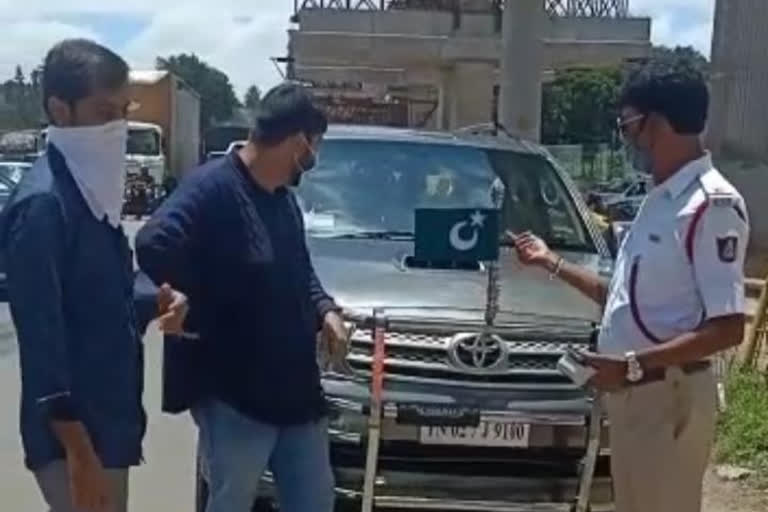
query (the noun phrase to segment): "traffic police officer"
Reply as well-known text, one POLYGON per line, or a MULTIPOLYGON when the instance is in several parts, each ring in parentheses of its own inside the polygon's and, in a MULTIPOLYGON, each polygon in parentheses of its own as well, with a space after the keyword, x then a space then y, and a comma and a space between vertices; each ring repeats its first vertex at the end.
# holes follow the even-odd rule
POLYGON ((705 128, 709 97, 702 74, 684 67, 658 69, 652 65, 630 78, 621 96, 619 125, 629 157, 638 170, 651 173, 655 183, 620 249, 610 283, 552 253, 543 241, 529 233, 513 237, 521 262, 543 266, 605 307, 597 354, 586 354, 585 361, 597 371, 589 384, 606 394, 612 456, 612 468, 617 512, 695 512, 700 511, 702 483, 714 437, 716 406, 715 381, 708 358, 741 342, 744 329, 743 265, 749 232, 745 204, 739 193, 714 167, 710 155, 702 147, 701 134, 705 128))

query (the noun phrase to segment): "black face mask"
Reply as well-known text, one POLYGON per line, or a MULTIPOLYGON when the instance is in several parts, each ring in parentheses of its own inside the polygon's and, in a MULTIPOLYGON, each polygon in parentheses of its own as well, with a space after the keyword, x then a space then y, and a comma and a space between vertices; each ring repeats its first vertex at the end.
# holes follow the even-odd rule
POLYGON ((312 170, 317 165, 317 157, 314 151, 308 145, 308 149, 304 156, 300 158, 296 157, 296 162, 293 179, 292 178, 291 186, 295 187, 299 186, 303 174, 312 170))

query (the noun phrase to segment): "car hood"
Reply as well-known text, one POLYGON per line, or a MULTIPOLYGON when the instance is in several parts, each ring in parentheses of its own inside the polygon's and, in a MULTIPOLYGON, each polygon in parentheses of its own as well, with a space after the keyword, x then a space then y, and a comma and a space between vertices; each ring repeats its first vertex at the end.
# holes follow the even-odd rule
MULTIPOLYGON (((406 267, 403 262, 407 255, 413 254, 413 243, 376 240, 344 240, 309 237, 309 244, 315 269, 323 285, 342 307, 351 311, 365 313, 374 308, 387 308, 409 317, 446 318, 453 320, 482 320, 486 302, 487 273, 483 271, 420 269, 406 267)), ((521 265, 512 251, 503 250, 500 257, 501 273, 500 316, 534 315, 589 320, 598 319, 598 307, 561 281, 550 279, 546 271, 521 265)), ((563 253, 567 260, 598 270, 599 257, 595 254, 563 253)))

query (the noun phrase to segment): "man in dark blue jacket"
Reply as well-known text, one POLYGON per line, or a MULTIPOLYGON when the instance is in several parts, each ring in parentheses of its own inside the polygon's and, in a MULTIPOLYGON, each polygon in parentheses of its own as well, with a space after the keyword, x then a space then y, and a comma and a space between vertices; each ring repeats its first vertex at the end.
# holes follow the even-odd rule
POLYGON ((168 282, 190 297, 190 323, 199 333, 202 364, 196 378, 207 378, 192 412, 199 427, 203 470, 209 481, 208 512, 250 512, 260 477, 269 464, 277 484, 282 512, 330 512, 333 507, 333 480, 330 466, 323 396, 316 356, 316 334, 321 330, 331 352, 337 356, 343 355, 348 337, 336 304, 324 291, 312 267, 305 241, 302 214, 288 186, 298 184, 302 174, 314 166, 318 144, 327 127, 326 119, 301 87, 286 84, 273 89, 263 99, 249 143, 242 149, 189 172, 174 193, 138 235, 136 248, 140 267, 157 282, 168 282))
POLYGON ((127 131, 128 91, 128 67, 121 58, 102 46, 86 40, 67 40, 55 46, 46 57, 43 73, 44 106, 50 119, 47 151, 25 176, 5 208, 0 223, 0 245, 6 267, 11 314, 17 330, 22 377, 21 430, 26 459, 52 512, 122 512, 126 511, 128 467, 139 464, 146 421, 141 399, 143 380, 143 354, 140 333, 159 308, 162 328, 167 332, 179 332, 185 315, 186 297, 164 285, 159 292, 148 278, 135 283, 132 253, 120 224, 127 131))

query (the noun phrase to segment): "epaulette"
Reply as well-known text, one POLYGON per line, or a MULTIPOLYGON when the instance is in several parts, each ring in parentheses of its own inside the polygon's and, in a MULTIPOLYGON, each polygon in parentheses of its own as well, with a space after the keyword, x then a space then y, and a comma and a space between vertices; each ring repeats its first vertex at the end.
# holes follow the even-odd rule
POLYGON ((699 178, 700 183, 705 194, 710 204, 714 207, 732 208, 739 205, 739 199, 737 194, 730 190, 723 178, 718 172, 712 170, 711 172, 703 173, 699 178))
POLYGON ((738 198, 733 194, 724 191, 722 192, 714 192, 708 194, 709 200, 713 207, 721 207, 730 208, 734 207, 738 205, 738 198))

